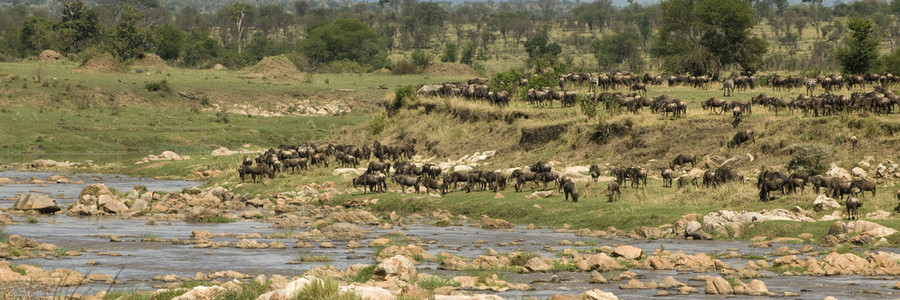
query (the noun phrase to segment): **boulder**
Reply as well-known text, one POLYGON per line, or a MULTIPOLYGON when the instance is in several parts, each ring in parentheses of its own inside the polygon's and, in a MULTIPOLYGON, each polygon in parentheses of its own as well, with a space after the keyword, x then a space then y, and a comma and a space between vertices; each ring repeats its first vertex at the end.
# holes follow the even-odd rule
POLYGON ((111 195, 102 195, 98 197, 98 201, 97 203, 99 207, 103 209, 106 213, 113 214, 123 214, 128 211, 128 207, 113 196, 111 195))
POLYGON ((203 286, 198 286, 185 293, 180 296, 174 298, 171 300, 213 300, 221 298, 221 295, 225 293, 226 289, 220 286, 213 286, 209 287, 203 286))
POLYGON ((362 175, 365 171, 365 169, 349 168, 337 168, 332 172, 332 176, 348 175, 359 176, 357 175, 362 175))
POLYGON ((12 234, 7 237, 7 243, 10 248, 17 249, 34 248, 39 246, 39 242, 33 239, 24 238, 17 234, 12 234))
POLYGON ((9 213, 4 212, 0 212, 0 225, 10 225, 18 223, 8 214, 9 213))
POLYGON ((327 226, 321 230, 322 235, 327 238, 334 240, 348 240, 361 239, 365 237, 362 228, 354 224, 343 222, 340 222, 327 226))
POLYGON ((375 268, 372 279, 378 281, 385 281, 393 278, 408 282, 413 282, 418 278, 417 270, 414 263, 408 258, 402 255, 397 255, 383 261, 375 268))
POLYGON ((533 257, 526 262, 525 267, 528 271, 533 272, 546 272, 552 270, 552 260, 547 258, 537 257, 533 257))
POLYGON ((876 210, 878 211, 871 212, 866 214, 865 219, 872 220, 884 220, 889 218, 891 214, 889 212, 882 210, 876 210))
POLYGON ((304 288, 310 284, 322 284, 321 280, 315 277, 309 276, 305 276, 303 277, 288 283, 282 288, 265 293, 256 298, 256 300, 283 300, 295 298, 304 288))
POLYGON ((589 283, 596 284, 607 284, 608 280, 599 272, 595 271, 591 271, 590 276, 589 283))
POLYGON ((604 253, 590 255, 586 255, 580 260, 576 261, 576 266, 581 270, 587 271, 590 270, 595 270, 601 272, 616 270, 623 270, 626 268, 620 264, 614 259, 610 257, 604 253))
POLYGON ((15 181, 10 178, 6 177, 0 177, 0 185, 13 184, 15 184, 15 181))
POLYGON ((852 176, 857 178, 866 179, 868 176, 867 172, 863 169, 859 167, 855 167, 851 169, 851 174, 852 176))
POLYGON ((838 221, 833 224, 829 232, 829 235, 846 234, 855 234, 857 233, 866 234, 872 237, 884 237, 889 236, 897 232, 897 229, 889 228, 879 224, 863 220, 855 220, 848 222, 838 221))
POLYGON ((686 224, 685 228, 684 237, 690 237, 696 240, 707 239, 705 240, 711 239, 711 236, 703 230, 702 226, 699 222, 695 221, 691 221, 686 224))
POLYGON ((14 209, 23 210, 35 210, 44 214, 51 214, 61 210, 61 209, 55 200, 46 195, 40 194, 19 194, 16 202, 13 206, 14 209))
POLYGON ((813 206, 814 210, 817 212, 828 209, 839 209, 842 207, 835 200, 824 195, 819 195, 815 200, 813 206))
POLYGON ((705 293, 709 295, 730 295, 735 293, 732 287, 724 278, 720 277, 716 277, 706 280, 705 293))
POLYGON ((554 194, 554 191, 550 190, 546 191, 536 191, 531 194, 525 196, 526 199, 541 199, 546 198, 554 194))
POLYGON ((615 248, 612 253, 612 257, 623 257, 627 259, 632 260, 640 259, 643 255, 643 250, 639 248, 632 246, 628 245, 624 245, 615 248))
POLYGON ((586 300, 618 300, 619 298, 614 294, 597 289, 586 291, 581 294, 581 299, 586 300))
POLYGON ((682 287, 687 285, 676 280, 671 276, 666 276, 660 283, 657 288, 664 289, 678 288, 682 287))
POLYGON ((435 295, 433 300, 502 300, 505 299, 497 295, 481 294, 476 294, 474 295, 435 295))
POLYGON ((853 180, 852 179, 851 173, 846 170, 846 169, 839 167, 834 163, 831 163, 830 169, 825 173, 829 177, 839 177, 849 181, 849 180, 853 180))
POLYGON ((368 300, 393 300, 397 298, 386 289, 379 287, 354 283, 348 286, 340 286, 340 293, 349 293, 351 292, 359 296, 363 299, 368 300))
POLYGON ((351 211, 341 214, 335 219, 340 222, 344 222, 356 224, 378 224, 378 219, 370 212, 362 210, 354 210, 356 211, 351 211))
POLYGON ((506 220, 490 218, 486 215, 482 215, 482 221, 481 219, 482 228, 491 229, 510 229, 514 228, 514 225, 506 220))

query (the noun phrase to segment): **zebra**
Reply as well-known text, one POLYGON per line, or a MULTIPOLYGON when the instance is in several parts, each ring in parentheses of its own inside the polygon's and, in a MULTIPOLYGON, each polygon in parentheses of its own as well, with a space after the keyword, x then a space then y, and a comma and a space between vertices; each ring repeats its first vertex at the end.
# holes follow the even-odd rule
POLYGON ((723 89, 723 96, 733 96, 733 93, 735 88, 735 84, 733 80, 732 79, 728 79, 723 82, 722 91, 723 89))
POLYGON ((807 94, 808 96, 812 96, 816 87, 817 83, 816 79, 812 78, 805 78, 805 83, 807 94))

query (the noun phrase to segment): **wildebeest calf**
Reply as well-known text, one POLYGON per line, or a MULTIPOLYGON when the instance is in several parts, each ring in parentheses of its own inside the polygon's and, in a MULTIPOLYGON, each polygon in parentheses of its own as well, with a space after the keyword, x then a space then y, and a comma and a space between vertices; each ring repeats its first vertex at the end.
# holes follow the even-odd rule
POLYGON ((565 200, 563 201, 568 201, 569 196, 571 195, 573 203, 574 202, 578 202, 579 195, 580 194, 575 191, 575 186, 573 181, 568 181, 563 184, 563 188, 565 196, 565 200))

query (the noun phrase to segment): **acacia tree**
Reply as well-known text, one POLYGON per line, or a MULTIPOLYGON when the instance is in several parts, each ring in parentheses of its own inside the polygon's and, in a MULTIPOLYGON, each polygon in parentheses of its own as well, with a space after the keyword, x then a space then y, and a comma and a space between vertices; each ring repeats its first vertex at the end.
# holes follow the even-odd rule
POLYGON ((236 39, 238 50, 238 54, 242 54, 243 40, 243 33, 248 24, 244 22, 250 17, 253 7, 248 4, 244 3, 237 2, 233 2, 229 4, 227 9, 229 13, 229 21, 235 22, 236 30, 236 39))
POLYGON ((837 59, 840 63, 845 74, 861 74, 869 71, 878 57, 878 53, 877 48, 880 41, 874 34, 873 22, 867 18, 853 18, 847 21, 847 26, 852 33, 844 40, 844 46, 839 48, 835 54, 837 59))
POLYGON ((746 1, 738 0, 669 0, 662 2, 661 28, 653 48, 654 55, 665 59, 664 68, 672 73, 716 74, 724 68, 733 65, 739 66, 744 74, 754 74, 762 63, 762 57, 767 50, 767 43, 760 38, 751 36, 750 32, 754 25, 753 10, 746 1))

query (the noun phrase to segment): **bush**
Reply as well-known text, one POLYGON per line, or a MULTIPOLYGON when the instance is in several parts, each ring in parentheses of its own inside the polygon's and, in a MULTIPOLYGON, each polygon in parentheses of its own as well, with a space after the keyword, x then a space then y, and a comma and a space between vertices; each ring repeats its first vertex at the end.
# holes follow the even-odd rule
POLYGON ((172 92, 171 88, 168 84, 167 80, 163 79, 164 80, 154 82, 150 82, 145 85, 145 87, 148 91, 152 92, 161 91, 165 93, 170 93, 172 92))
POLYGON ((474 43, 469 42, 464 45, 459 61, 459 62, 464 64, 471 65, 473 62, 477 48, 476 44, 474 43))
POLYGON ((333 61, 325 65, 320 67, 318 70, 319 73, 332 73, 336 74, 345 73, 353 73, 357 74, 366 73, 369 71, 369 68, 357 62, 349 60, 343 59, 345 60, 339 60, 333 61))
POLYGON ((812 175, 825 173, 828 167, 825 162, 827 161, 826 156, 832 151, 829 147, 819 144, 795 144, 790 147, 793 156, 787 166, 788 169, 797 173, 812 175))
POLYGON ((409 101, 415 98, 416 86, 408 85, 399 88, 395 91, 395 95, 393 100, 387 107, 389 112, 394 112, 405 107, 409 101))
POLYGON ((458 48, 457 44, 450 42, 445 45, 445 48, 443 56, 441 58, 441 62, 448 62, 453 63, 457 61, 458 52, 458 48))
POLYGON ((370 134, 375 135, 377 135, 381 133, 385 129, 387 122, 386 118, 384 115, 380 115, 380 116, 373 118, 369 124, 370 134))
POLYGON ((418 67, 408 60, 402 60, 396 63, 395 63, 392 69, 392 74, 397 75, 405 75, 418 73, 419 71, 418 67))
POLYGON ((581 111, 588 119, 588 120, 592 120, 596 117, 597 113, 597 105, 596 101, 585 95, 579 95, 579 104, 581 111))
POLYGON ((412 64, 422 70, 426 69, 431 63, 431 58, 424 51, 420 50, 415 50, 411 55, 410 59, 412 64))

